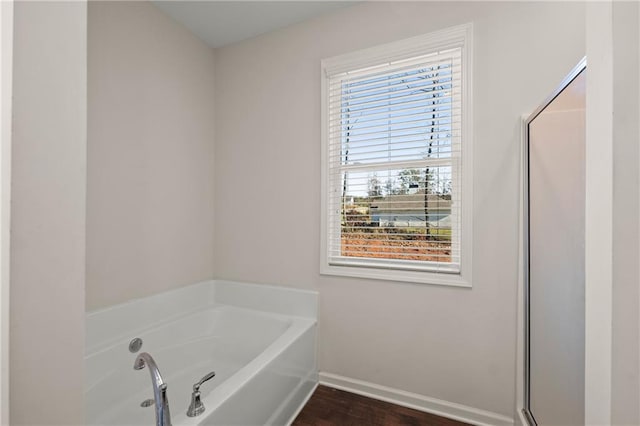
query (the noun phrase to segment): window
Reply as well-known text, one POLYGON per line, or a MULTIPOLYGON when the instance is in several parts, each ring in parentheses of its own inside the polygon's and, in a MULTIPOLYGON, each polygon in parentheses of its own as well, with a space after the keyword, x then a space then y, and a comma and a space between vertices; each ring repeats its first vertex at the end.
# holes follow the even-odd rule
POLYGON ((323 167, 322 185, 323 207, 321 272, 327 274, 466 286, 470 284, 471 208, 471 172, 470 111, 471 25, 466 25, 322 61, 323 167))

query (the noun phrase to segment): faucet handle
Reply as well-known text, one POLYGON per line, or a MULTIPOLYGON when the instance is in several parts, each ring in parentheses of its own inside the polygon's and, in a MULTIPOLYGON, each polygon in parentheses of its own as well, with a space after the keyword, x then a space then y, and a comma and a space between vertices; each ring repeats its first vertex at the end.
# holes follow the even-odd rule
POLYGON ((209 373, 200 379, 197 383, 193 385, 193 390, 194 392, 198 391, 201 385, 205 382, 215 377, 216 373, 214 371, 209 373))
POLYGON ((202 414, 205 410, 204 404, 201 402, 201 398, 199 390, 200 386, 205 382, 215 377, 216 373, 215 372, 211 372, 206 375, 199 381, 193 385, 193 391, 190 405, 187 411, 187 417, 194 417, 202 414))

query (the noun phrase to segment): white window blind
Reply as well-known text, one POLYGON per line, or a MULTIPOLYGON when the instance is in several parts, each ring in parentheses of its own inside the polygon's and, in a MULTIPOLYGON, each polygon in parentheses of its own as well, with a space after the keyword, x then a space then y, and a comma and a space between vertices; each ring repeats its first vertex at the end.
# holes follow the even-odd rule
POLYGON ((326 70, 325 98, 326 180, 326 260, 329 265, 451 273, 460 273, 462 216, 462 171, 463 77, 464 41, 455 40, 438 48, 392 56, 392 60, 369 61, 365 66, 336 66, 326 70))

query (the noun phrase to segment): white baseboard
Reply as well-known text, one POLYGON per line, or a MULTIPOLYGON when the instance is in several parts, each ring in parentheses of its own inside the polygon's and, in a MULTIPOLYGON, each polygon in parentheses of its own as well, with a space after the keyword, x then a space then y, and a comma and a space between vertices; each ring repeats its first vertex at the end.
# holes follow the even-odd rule
POLYGON ((329 373, 321 372, 319 376, 320 384, 383 401, 418 410, 444 417, 480 426, 514 426, 514 419, 495 413, 421 395, 337 375, 329 373))

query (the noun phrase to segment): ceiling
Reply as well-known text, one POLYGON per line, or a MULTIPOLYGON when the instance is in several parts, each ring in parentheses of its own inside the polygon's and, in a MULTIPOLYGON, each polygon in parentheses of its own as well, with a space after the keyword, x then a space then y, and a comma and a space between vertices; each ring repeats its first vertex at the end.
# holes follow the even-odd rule
POLYGON ((156 6, 182 24, 213 48, 221 47, 298 23, 335 10, 355 4, 357 1, 191 1, 187 0, 177 1, 151 0, 156 6))

